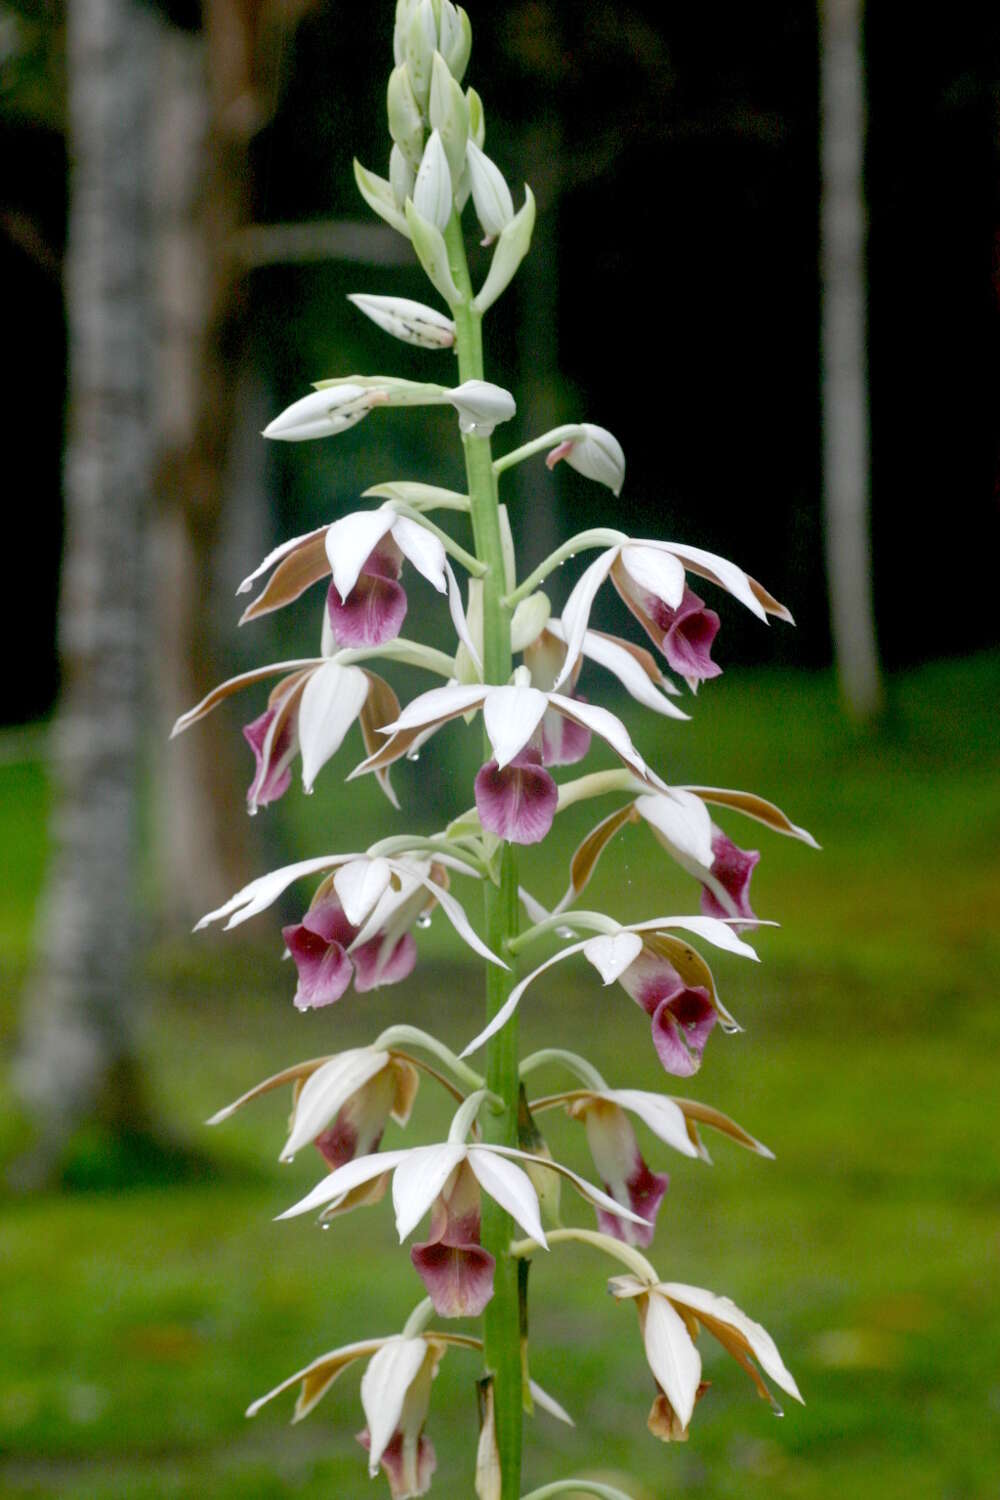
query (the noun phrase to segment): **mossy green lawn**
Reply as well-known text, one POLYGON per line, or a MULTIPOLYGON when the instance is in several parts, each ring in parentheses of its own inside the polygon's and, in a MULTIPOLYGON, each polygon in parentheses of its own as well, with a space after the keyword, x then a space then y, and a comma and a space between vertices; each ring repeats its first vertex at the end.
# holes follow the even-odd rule
MULTIPOLYGON (((576 1417, 573 1432, 540 1414, 527 1427, 526 1488, 569 1473, 600 1474, 650 1497, 689 1494, 725 1500, 982 1500, 1000 1495, 998 1335, 996 1093, 1000 793, 995 712, 1000 660, 940 664, 895 681, 893 720, 879 736, 860 737, 839 719, 828 678, 736 673, 700 694, 687 727, 629 718, 640 749, 672 780, 749 787, 773 798, 822 841, 821 855, 731 815, 729 834, 764 853, 753 891, 758 912, 782 923, 757 935, 761 966, 719 956, 713 968, 744 1035, 712 1035, 701 1074, 675 1088, 722 1107, 772 1145, 777 1161, 761 1161, 717 1139, 712 1169, 645 1142, 653 1165, 672 1174, 651 1257, 665 1277, 724 1291, 773 1332, 809 1403, 777 1420, 729 1358, 703 1338, 708 1390, 685 1446, 661 1447, 644 1426, 652 1391, 633 1312, 604 1295, 609 1266, 585 1246, 561 1246, 532 1265, 532 1372, 576 1417)), ((420 940, 424 959, 412 981, 304 1018, 294 1014, 271 915, 223 939, 176 937, 152 956, 146 1058, 162 1127, 193 1147, 152 1182, 4 1201, 0 1243, 0 1484, 3 1493, 91 1500, 149 1497, 351 1497, 372 1494, 354 1434, 362 1424, 354 1374, 346 1374, 306 1423, 289 1430, 289 1396, 247 1424, 246 1404, 323 1349, 398 1327, 423 1290, 394 1238, 388 1202, 319 1231, 310 1220, 271 1221, 320 1175, 318 1157, 276 1166, 287 1100, 271 1097, 212 1133, 198 1122, 257 1078, 299 1058, 363 1042, 395 1018, 427 1024, 457 1046, 479 1025, 479 981, 439 916, 420 940)), ((584 965, 566 965, 530 991, 523 1007, 524 1048, 559 1043, 586 1051, 617 1085, 663 1086, 643 1014, 584 965)), ((39 879, 47 787, 37 765, 2 766, 3 841, 16 879, 0 891, 0 957, 10 997, 27 961, 26 929, 39 879)), ((641 829, 629 829, 599 869, 588 901, 632 920, 696 907, 693 890, 641 829)), ((435 1495, 471 1496, 475 1422, 474 1361, 453 1351, 436 1382, 429 1429, 440 1456, 435 1495)), ((314 828, 328 826, 333 849, 388 830, 367 788, 345 801, 331 772, 311 802, 293 801, 280 815, 295 853, 317 853, 314 828)), ((402 792, 442 819, 473 762, 478 732, 443 733, 456 781, 428 784, 435 753, 399 774, 402 792)), ((569 852, 611 801, 570 811, 524 875, 544 902, 561 892, 569 852)), ((74 1143, 73 1181, 98 1185, 111 1176, 98 1138, 74 1143)), ((590 1171, 580 1126, 546 1115, 551 1138, 580 1170, 590 1171)), ((425 1085, 409 1133, 415 1141, 444 1126, 448 1106, 425 1085)), ((568 1218, 587 1225, 589 1212, 563 1196, 568 1218)), ((1 1016, 10 1037, 15 1009, 8 997, 1 1016)))

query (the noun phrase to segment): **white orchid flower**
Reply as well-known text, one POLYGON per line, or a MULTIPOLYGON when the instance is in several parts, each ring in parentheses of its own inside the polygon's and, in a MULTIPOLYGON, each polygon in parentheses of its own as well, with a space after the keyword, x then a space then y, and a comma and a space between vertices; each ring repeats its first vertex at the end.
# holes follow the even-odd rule
POLYGON ((752 1360, 784 1391, 798 1401, 803 1400, 793 1376, 787 1369, 771 1336, 731 1301, 703 1289, 678 1283, 647 1282, 630 1275, 612 1278, 608 1288, 617 1300, 636 1300, 646 1356, 660 1392, 650 1413, 649 1430, 665 1441, 684 1437, 701 1390, 701 1358, 693 1339, 700 1325, 710 1332, 750 1375, 760 1395, 780 1411, 752 1360))
POLYGON ((705 676, 716 675, 719 670, 708 658, 708 647, 718 627, 718 617, 703 608, 700 600, 686 587, 685 574, 689 570, 725 589, 765 622, 769 614, 792 622, 790 612, 738 566, 715 554, 684 544, 642 539, 620 543, 600 553, 581 575, 563 609, 562 621, 568 648, 563 678, 572 670, 581 651, 593 601, 600 586, 609 576, 620 596, 673 667, 694 686, 705 676))
POLYGON ((697 975, 706 991, 710 1007, 729 1029, 738 1030, 737 1024, 720 1003, 704 962, 688 945, 676 942, 674 932, 689 933, 705 940, 724 951, 758 961, 756 951, 735 933, 729 923, 716 918, 703 916, 675 917, 658 918, 627 925, 617 925, 616 930, 572 943, 540 965, 516 985, 503 1005, 485 1028, 470 1042, 461 1055, 466 1057, 477 1050, 510 1020, 527 988, 543 973, 572 955, 582 954, 598 971, 605 986, 617 981, 627 985, 633 966, 639 966, 652 939, 685 949, 688 963, 697 960, 702 972, 697 975))
MULTIPOLYGON (((376 863, 363 853, 320 856, 280 868, 250 882, 219 908, 203 916, 194 930, 200 930, 215 922, 226 919, 226 930, 230 930, 270 907, 296 880, 320 873, 326 874, 346 866, 366 861, 376 863)), ((411 879, 422 886, 435 900, 463 940, 481 957, 503 968, 508 967, 476 934, 463 908, 453 895, 432 879, 429 862, 399 857, 381 861, 388 872, 391 889, 394 879, 398 888, 411 879)), ((377 905, 351 945, 363 945, 373 937, 373 922, 383 920, 377 905)), ((470 873, 466 865, 459 863, 455 865, 466 874, 470 873)), ((441 856, 440 863, 448 864, 447 857, 441 856)))

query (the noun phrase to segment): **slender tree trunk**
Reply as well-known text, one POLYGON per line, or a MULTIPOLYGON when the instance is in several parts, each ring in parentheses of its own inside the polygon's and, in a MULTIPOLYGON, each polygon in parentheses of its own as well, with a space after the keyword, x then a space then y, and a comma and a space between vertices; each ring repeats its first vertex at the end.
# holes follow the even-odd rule
POLYGON ((863 51, 863 0, 820 0, 822 190, 822 364, 825 533, 833 644, 842 693, 850 713, 862 720, 873 718, 883 706, 874 612, 869 509, 870 442, 866 348, 866 216, 864 190, 865 105, 863 51))
POLYGON ((51 1156, 75 1122, 101 1108, 119 1122, 137 1107, 133 1061, 136 994, 137 771, 145 706, 146 552, 152 454, 148 393, 150 350, 146 277, 148 260, 146 128, 155 24, 135 0, 70 0, 66 15, 71 198, 66 282, 69 334, 69 404, 65 467, 66 537, 59 619, 63 687, 53 739, 56 795, 51 866, 41 911, 37 966, 29 984, 17 1078, 24 1099, 41 1128, 42 1156, 51 1156))

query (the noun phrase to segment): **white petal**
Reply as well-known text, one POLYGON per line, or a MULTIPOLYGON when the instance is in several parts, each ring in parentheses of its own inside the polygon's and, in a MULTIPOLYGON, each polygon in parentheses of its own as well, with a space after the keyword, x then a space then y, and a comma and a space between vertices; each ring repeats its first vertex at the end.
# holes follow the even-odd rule
POLYGON ((722 586, 767 624, 767 613, 753 592, 747 575, 736 565, 718 555, 696 547, 671 542, 664 544, 682 561, 693 565, 696 571, 700 567, 712 574, 722 586))
POLYGON ((538 1166, 555 1172, 569 1180, 583 1197, 592 1204, 618 1216, 642 1225, 648 1225, 649 1221, 621 1204, 558 1161, 537 1157, 516 1148, 493 1146, 490 1151, 510 1157, 514 1157, 534 1162, 538 1166))
POLYGON ((444 569, 447 580, 449 612, 459 640, 465 647, 481 678, 483 672, 481 656, 472 636, 462 603, 460 587, 450 563, 445 558, 444 569))
POLYGON ((612 935, 602 935, 592 938, 586 942, 583 949, 584 955, 598 970, 605 986, 617 980, 642 952, 643 940, 636 933, 625 931, 612 935))
POLYGON ((689 932, 708 941, 726 951, 759 961, 756 951, 739 937, 730 924, 720 919, 708 916, 656 918, 636 924, 630 924, 629 930, 636 932, 648 931, 660 928, 667 930, 678 929, 689 932))
POLYGON ((392 528, 395 518, 391 510, 381 508, 375 511, 350 513, 333 523, 327 530, 326 549, 333 576, 333 583, 344 602, 355 586, 364 564, 380 540, 392 528))
POLYGON ((529 1389, 535 1405, 554 1417, 570 1426, 576 1425, 564 1408, 534 1380, 529 1380, 529 1389))
POLYGON ((468 1148, 469 1164, 481 1186, 515 1221, 528 1236, 547 1249, 547 1240, 541 1223, 537 1193, 526 1172, 484 1146, 472 1146, 468 1148))
POLYGON ((705 804, 694 794, 672 787, 667 794, 639 796, 635 805, 641 817, 660 833, 668 843, 706 869, 710 869, 713 862, 711 817, 705 804))
POLYGON ((552 913, 546 908, 523 886, 519 886, 518 892, 519 898, 531 923, 536 923, 546 920, 552 913))
POLYGON ((446 1142, 411 1149, 393 1178, 393 1200, 396 1217, 396 1227, 401 1242, 413 1231, 430 1208, 434 1200, 441 1192, 450 1175, 467 1154, 465 1144, 446 1142))
MULTIPOLYGON (((385 331, 406 342, 423 347, 445 348, 453 345, 455 338, 455 326, 452 320, 430 307, 410 299, 366 294, 349 294, 348 299, 385 331)), ((412 196, 412 183, 402 197, 412 196)))
POLYGON ((440 908, 466 943, 481 957, 504 969, 510 967, 492 951, 479 937, 471 925, 463 907, 453 895, 431 881, 429 876, 421 881, 427 890, 434 894, 440 908))
POLYGON ((404 555, 421 574, 440 592, 444 592, 446 587, 444 568, 446 557, 445 550, 440 540, 424 527, 406 517, 398 517, 392 525, 393 538, 404 555))
POLYGON ((514 1012, 523 994, 529 985, 543 972, 565 958, 582 951, 586 945, 586 941, 580 941, 567 947, 544 962, 516 985, 501 1008, 484 1029, 468 1044, 460 1055, 464 1058, 477 1050, 493 1035, 503 1027, 514 1012))
POLYGON ((404 708, 399 717, 394 723, 380 727, 379 732, 386 735, 444 721, 479 706, 485 698, 487 690, 481 685, 453 685, 431 689, 415 698, 404 708))
POLYGON ((602 553, 587 567, 572 590, 562 612, 563 635, 567 645, 567 655, 561 671, 554 685, 556 689, 569 677, 580 655, 589 620, 590 612, 597 591, 609 574, 611 567, 618 555, 619 549, 614 547, 602 553))
POLYGON ((621 557, 624 568, 639 587, 659 599, 670 608, 676 609, 682 601, 685 583, 685 573, 683 565, 671 552, 646 545, 628 545, 622 549, 621 557))
POLYGON ((493 748, 499 769, 503 769, 524 748, 539 725, 548 705, 546 695, 531 687, 504 686, 490 690, 484 705, 484 722, 487 735, 493 748))
POLYGON ((685 1156, 695 1158, 700 1154, 688 1136, 684 1113, 673 1100, 663 1095, 639 1090, 625 1089, 605 1091, 596 1096, 608 1100, 633 1113, 663 1141, 685 1156))
POLYGON ((295 880, 320 871, 329 869, 346 861, 360 857, 356 854, 315 857, 284 867, 255 879, 229 899, 224 905, 201 918, 194 930, 200 930, 215 921, 229 916, 226 931, 240 924, 270 906, 295 880))
POLYGON ((300 705, 298 728, 302 766, 303 784, 307 792, 311 791, 317 774, 339 748, 347 732, 360 713, 368 694, 369 684, 366 674, 357 667, 343 667, 330 660, 312 673, 304 689, 300 705))
POLYGON ((334 886, 348 921, 352 926, 360 928, 376 906, 389 886, 393 869, 385 858, 364 858, 342 866, 334 875, 334 886))
POLYGON ((498 236, 514 216, 513 200, 508 186, 498 167, 470 140, 467 144, 467 160, 472 194, 478 219, 486 236, 493 237, 498 236))
POLYGON ((737 1330, 746 1339, 763 1371, 768 1375, 786 1392, 801 1402, 803 1398, 793 1377, 784 1364, 773 1340, 764 1328, 746 1315, 729 1298, 718 1296, 704 1289, 681 1284, 663 1283, 658 1287, 664 1294, 697 1312, 702 1312, 737 1330))
POLYGON ((647 1300, 643 1333, 647 1357, 651 1370, 674 1410, 682 1427, 687 1427, 692 1415, 701 1374, 701 1359, 681 1317, 664 1297, 651 1291, 647 1300))
POLYGON ((369 1472, 376 1475, 381 1456, 391 1440, 399 1424, 406 1395, 421 1369, 429 1347, 423 1338, 400 1338, 387 1342, 371 1359, 362 1377, 360 1395, 370 1435, 369 1472))
MULTIPOLYGON (((593 631, 587 631, 584 637, 582 647, 583 654, 614 674, 634 699, 657 713, 680 720, 687 720, 690 716, 671 702, 669 698, 656 687, 629 651, 593 631)), ((554 628, 556 622, 550 622, 550 628, 554 628)))
POLYGON ((408 1149, 378 1152, 353 1159, 337 1169, 319 1182, 309 1194, 276 1218, 283 1220, 302 1215, 323 1206, 382 1174, 393 1170, 411 1153, 408 1149))
POLYGON ((636 750, 623 723, 614 715, 607 710, 598 706, 552 693, 549 697, 551 705, 567 716, 578 721, 605 740, 625 764, 650 785, 666 790, 666 785, 646 764, 636 750))
POLYGON ((311 1143, 332 1120, 345 1102, 389 1063, 389 1053, 363 1046, 341 1053, 319 1068, 307 1079, 298 1096, 290 1134, 279 1159, 288 1162, 304 1146, 311 1143))
POLYGON ((327 529, 324 525, 313 531, 288 540, 271 551, 251 574, 244 578, 237 590, 237 594, 248 592, 256 580, 271 569, 281 559, 322 534, 327 529))

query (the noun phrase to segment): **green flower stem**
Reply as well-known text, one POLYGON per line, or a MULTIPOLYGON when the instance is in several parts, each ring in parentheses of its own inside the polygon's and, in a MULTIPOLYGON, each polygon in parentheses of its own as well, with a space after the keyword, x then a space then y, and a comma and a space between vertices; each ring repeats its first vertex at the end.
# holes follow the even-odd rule
POLYGON ((522 1500, 547 1500, 558 1495, 567 1493, 580 1494, 589 1494, 597 1497, 601 1500, 632 1500, 629 1496, 619 1489, 596 1481, 585 1479, 569 1479, 555 1482, 532 1491, 522 1500))
POLYGON ((560 1048, 546 1048, 532 1054, 521 1062, 520 1073, 522 1078, 539 1068, 551 1064, 559 1064, 571 1070, 589 1088, 599 1091, 607 1091, 608 1085, 597 1069, 579 1054, 560 1048))
MULTIPOLYGON (((501 1500, 519 1500, 523 1421, 519 1307, 516 1263, 508 1252, 512 1229, 510 1217, 487 1194, 482 1197, 481 1242, 495 1258, 494 1295, 484 1313, 484 1353, 486 1369, 493 1374, 496 1426, 501 1475, 501 1500)), ((510 610, 502 599, 505 583, 502 536, 490 439, 467 433, 463 438, 471 518, 477 558, 488 567, 483 579, 483 653, 486 683, 505 684, 511 675, 510 610)), ((519 1080, 517 1020, 515 1016, 487 1045, 486 1087, 503 1101, 502 1111, 484 1110, 481 1125, 485 1142, 516 1147, 519 1080)), ((481 315, 472 305, 472 290, 459 218, 453 213, 445 234, 451 273, 462 299, 454 309, 460 382, 483 379, 481 315)), ((512 847, 506 843, 500 856, 497 882, 485 882, 485 941, 496 954, 506 956, 519 924, 516 862, 512 847)), ((490 964, 486 976, 486 1016, 489 1021, 504 1004, 515 982, 515 973, 490 964)), ((492 759, 492 750, 484 736, 485 759, 492 759)))
POLYGON ((494 461, 494 473, 498 476, 508 469, 545 450, 558 446, 565 441, 575 441, 584 436, 583 429, 577 424, 565 424, 546 433, 511 451, 494 461))
POLYGON ((397 835, 382 840, 370 846, 367 852, 370 857, 389 857, 411 852, 424 852, 442 855, 466 865, 470 874, 485 877, 488 872, 486 864, 474 854, 449 838, 429 838, 407 835, 397 835))
POLYGON ((452 539, 448 533, 429 520, 421 510, 404 502, 394 500, 389 502, 394 512, 403 517, 410 519, 440 540, 446 551, 471 575, 478 578, 483 576, 487 570, 486 565, 473 556, 452 539))
POLYGON ((352 665, 372 660, 391 660, 407 665, 417 666, 436 673, 448 679, 454 677, 455 667, 454 658, 441 651, 397 636, 392 642, 380 646, 348 648, 338 651, 332 659, 341 665, 352 665))
POLYGON ((649 790, 630 770, 617 769, 588 774, 559 786, 557 812, 561 812, 581 801, 611 793, 626 792, 641 796, 649 790))
POLYGON ((566 911, 554 914, 540 921, 508 944, 508 952, 515 954, 535 940, 554 929, 578 926, 598 933, 615 934, 622 924, 602 913, 587 911, 566 911))
POLYGON ((481 1075, 460 1059, 442 1043, 423 1030, 406 1024, 399 1024, 390 1027, 381 1033, 371 1045, 376 1050, 392 1050, 403 1047, 415 1047, 427 1052, 439 1060, 465 1088, 478 1091, 483 1087, 484 1081, 481 1075))
MULTIPOLYGON (((659 1277, 652 1265, 633 1247, 600 1232, 574 1228, 559 1228, 548 1231, 546 1236, 549 1244, 572 1241, 588 1244, 617 1260, 643 1281, 652 1286, 658 1283, 659 1277)), ((509 1244, 509 1254, 513 1257, 520 1258, 533 1256, 540 1247, 535 1240, 528 1238, 509 1244)))
POLYGON ((626 544, 630 540, 626 534, 609 528, 595 528, 580 533, 571 538, 552 553, 515 589, 502 600, 503 605, 511 609, 537 589, 557 566, 584 550, 599 548, 605 549, 626 544))

